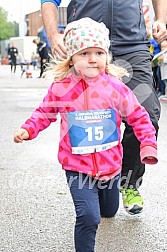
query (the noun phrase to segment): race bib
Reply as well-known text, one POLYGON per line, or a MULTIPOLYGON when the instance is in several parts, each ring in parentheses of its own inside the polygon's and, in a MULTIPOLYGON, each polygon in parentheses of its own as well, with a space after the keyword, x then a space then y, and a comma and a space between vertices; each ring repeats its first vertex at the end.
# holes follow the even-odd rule
POLYGON ((104 151, 118 145, 118 129, 116 121, 116 114, 115 110, 111 109, 107 109, 105 110, 95 110, 79 111, 71 112, 67 113, 68 125, 69 135, 72 148, 72 154, 85 154, 97 152, 104 151))

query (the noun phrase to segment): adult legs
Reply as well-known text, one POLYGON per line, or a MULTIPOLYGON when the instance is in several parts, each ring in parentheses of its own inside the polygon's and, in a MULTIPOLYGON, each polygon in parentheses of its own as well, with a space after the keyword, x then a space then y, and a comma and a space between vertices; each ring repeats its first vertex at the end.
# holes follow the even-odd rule
POLYGON ((12 60, 11 71, 11 73, 13 68, 14 70, 13 71, 15 74, 16 70, 16 58, 13 58, 12 60))
POLYGON ((40 73, 39 77, 41 78, 43 73, 43 59, 41 57, 40 62, 40 73))
POLYGON ((11 72, 12 74, 13 66, 13 62, 10 63, 11 68, 11 72))
POLYGON ((109 181, 105 183, 96 180, 88 176, 81 173, 66 171, 67 180, 70 190, 74 204, 76 213, 75 235, 75 252, 94 252, 95 240, 97 230, 101 215, 105 217, 110 217, 114 216, 118 208, 119 204, 119 193, 118 180, 113 183, 109 181))
POLYGON ((41 78, 43 74, 44 70, 45 72, 46 66, 46 62, 48 62, 48 60, 46 59, 42 59, 41 57, 41 61, 40 72, 40 76, 39 77, 41 78))
POLYGON ((16 71, 16 63, 14 66, 14 74, 16 71))
MULTIPOLYGON (((153 79, 151 65, 150 60, 151 62, 151 57, 149 52, 145 51, 140 52, 136 52, 130 53, 126 55, 122 55, 114 58, 115 60, 119 59, 118 63, 124 63, 126 64, 122 64, 131 74, 131 78, 127 79, 127 78, 123 80, 126 84, 134 93, 140 102, 145 108, 149 114, 152 122, 158 134, 158 122, 160 115, 160 104, 153 87, 153 79), (127 64, 124 62, 129 62, 127 64)), ((131 127, 125 122, 125 129, 122 142, 123 148, 123 160, 121 177, 121 185, 126 188, 131 188, 135 189, 139 187, 142 182, 142 178, 145 171, 145 165, 141 163, 140 156, 140 144, 135 136, 131 127)))

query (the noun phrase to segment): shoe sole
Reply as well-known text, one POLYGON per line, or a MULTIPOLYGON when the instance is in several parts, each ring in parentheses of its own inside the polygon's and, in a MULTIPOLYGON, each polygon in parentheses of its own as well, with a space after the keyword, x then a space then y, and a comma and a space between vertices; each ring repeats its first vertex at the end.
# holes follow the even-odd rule
POLYGON ((134 205, 133 208, 132 207, 129 211, 128 207, 125 206, 124 209, 125 207, 126 212, 130 214, 131 215, 136 215, 142 213, 143 209, 144 208, 137 206, 139 205, 134 205))

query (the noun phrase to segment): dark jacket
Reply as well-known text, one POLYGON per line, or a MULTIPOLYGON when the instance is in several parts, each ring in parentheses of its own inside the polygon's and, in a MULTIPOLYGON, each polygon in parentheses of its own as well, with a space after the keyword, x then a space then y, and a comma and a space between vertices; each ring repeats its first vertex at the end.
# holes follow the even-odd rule
POLYGON ((48 50, 45 42, 39 42, 37 45, 37 52, 39 55, 41 59, 48 59, 49 58, 48 54, 48 50))
POLYGON ((129 1, 123 0, 71 0, 68 7, 67 12, 68 23, 69 22, 85 17, 89 17, 99 22, 104 22, 109 29, 110 30, 111 48, 113 55, 119 55, 137 51, 141 50, 145 50, 149 51, 149 42, 147 38, 144 17, 142 7, 143 0, 127 0, 129 1))
POLYGON ((16 64, 16 61, 18 53, 18 49, 17 48, 12 46, 13 47, 9 47, 8 50, 8 55, 10 56, 9 61, 11 61, 16 64))

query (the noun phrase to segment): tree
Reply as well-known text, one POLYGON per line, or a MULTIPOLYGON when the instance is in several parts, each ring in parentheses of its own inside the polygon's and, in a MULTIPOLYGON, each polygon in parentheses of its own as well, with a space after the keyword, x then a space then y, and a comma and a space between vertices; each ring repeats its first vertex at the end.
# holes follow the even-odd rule
POLYGON ((1 7, 0 8, 0 40, 5 40, 10 38, 11 37, 18 36, 18 24, 15 22, 9 22, 7 21, 7 17, 8 13, 1 7))

